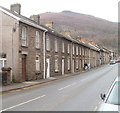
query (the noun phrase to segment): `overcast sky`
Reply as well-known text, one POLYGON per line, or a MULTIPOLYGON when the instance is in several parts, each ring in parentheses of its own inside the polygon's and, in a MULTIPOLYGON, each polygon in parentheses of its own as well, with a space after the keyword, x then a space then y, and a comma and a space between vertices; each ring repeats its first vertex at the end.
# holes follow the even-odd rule
POLYGON ((119 0, 0 0, 0 5, 9 9, 11 4, 18 3, 20 3, 22 7, 21 6, 22 15, 29 17, 30 15, 42 13, 49 12, 60 12, 64 10, 68 10, 79 13, 91 15, 97 17, 108 20, 113 22, 117 22, 118 20, 118 4, 119 0))

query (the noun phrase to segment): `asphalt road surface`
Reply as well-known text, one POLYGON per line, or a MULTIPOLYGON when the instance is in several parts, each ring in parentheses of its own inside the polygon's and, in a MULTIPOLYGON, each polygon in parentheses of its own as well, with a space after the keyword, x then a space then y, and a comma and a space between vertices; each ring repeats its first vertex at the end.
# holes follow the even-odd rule
POLYGON ((27 89, 27 88, 21 91, 5 94, 2 97, 2 110, 5 111, 95 111, 101 102, 100 95, 100 93, 106 93, 111 85, 111 84, 118 74, 118 64, 110 65, 108 64, 94 70, 86 72, 87 73, 82 73, 79 75, 74 76, 64 79, 50 82, 50 83, 40 85, 33 88, 27 89))

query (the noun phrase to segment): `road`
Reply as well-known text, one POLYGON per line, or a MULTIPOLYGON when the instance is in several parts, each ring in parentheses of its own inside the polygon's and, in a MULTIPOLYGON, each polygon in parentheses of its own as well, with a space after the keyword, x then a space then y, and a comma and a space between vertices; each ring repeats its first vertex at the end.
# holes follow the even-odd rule
POLYGON ((100 93, 104 93, 106 92, 117 75, 118 73, 118 66, 117 64, 113 65, 110 65, 108 64, 94 70, 89 71, 85 73, 80 73, 82 74, 70 77, 69 77, 65 79, 54 81, 53 81, 49 83, 34 87, 34 88, 27 89, 20 91, 7 94, 5 94, 1 97, 3 98, 2 104, 3 106, 2 107, 3 111, 95 111, 99 105, 101 101, 100 97, 100 93))

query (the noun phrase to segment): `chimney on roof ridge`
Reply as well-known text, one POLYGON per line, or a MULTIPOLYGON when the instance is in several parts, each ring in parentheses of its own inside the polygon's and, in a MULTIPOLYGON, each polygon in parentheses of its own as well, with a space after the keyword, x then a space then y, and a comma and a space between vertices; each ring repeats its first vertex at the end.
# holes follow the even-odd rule
POLYGON ((45 26, 50 28, 53 29, 53 22, 52 21, 48 21, 48 22, 44 24, 45 26))
POLYGON ((71 37, 71 32, 68 30, 64 31, 60 33, 68 37, 71 37))
POLYGON ((17 3, 18 4, 13 4, 10 6, 10 10, 20 15, 21 13, 21 4, 17 3))
POLYGON ((30 16, 30 19, 34 21, 39 25, 40 25, 40 15, 38 14, 39 15, 34 15, 30 16))

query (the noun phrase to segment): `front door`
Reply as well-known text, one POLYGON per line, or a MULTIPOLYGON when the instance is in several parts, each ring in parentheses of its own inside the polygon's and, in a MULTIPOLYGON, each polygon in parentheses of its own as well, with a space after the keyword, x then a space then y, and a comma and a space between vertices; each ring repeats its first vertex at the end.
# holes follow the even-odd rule
POLYGON ((22 55, 22 81, 26 81, 26 55, 22 55))
POLYGON ((65 65, 64 60, 63 58, 62 61, 62 75, 64 75, 64 73, 65 69, 63 68, 65 68, 64 63, 65 65))
POLYGON ((47 66, 46 73, 46 78, 50 77, 50 58, 47 58, 46 61, 46 68, 47 66))
POLYGON ((72 61, 72 71, 74 74, 74 58, 72 61))

